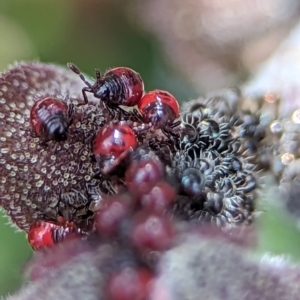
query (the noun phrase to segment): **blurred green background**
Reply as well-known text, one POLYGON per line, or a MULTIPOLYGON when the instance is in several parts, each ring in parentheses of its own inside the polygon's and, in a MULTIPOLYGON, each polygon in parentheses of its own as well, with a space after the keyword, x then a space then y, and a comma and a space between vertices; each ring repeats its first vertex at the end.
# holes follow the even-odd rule
MULTIPOLYGON (((128 6, 131 1, 108 0, 104 1, 54 0, 0 0, 0 70, 3 71, 9 64, 19 60, 37 60, 56 63, 65 66, 67 62, 73 62, 84 72, 92 76, 96 67, 103 71, 111 67, 124 65, 135 69, 142 75, 147 90, 158 88, 169 90, 181 101, 192 99, 197 94, 176 68, 164 60, 161 48, 156 38, 140 28, 135 20, 131 20, 128 6)), ((290 255, 293 260, 298 260, 300 256, 300 236, 293 221, 285 215, 280 207, 265 204, 262 209, 267 211, 257 224, 260 233, 258 249, 260 253, 267 252, 290 255)), ((16 233, 15 229, 8 225, 8 220, 3 216, 0 220, 0 296, 13 292, 19 287, 22 281, 22 268, 32 254, 24 233, 16 233)))

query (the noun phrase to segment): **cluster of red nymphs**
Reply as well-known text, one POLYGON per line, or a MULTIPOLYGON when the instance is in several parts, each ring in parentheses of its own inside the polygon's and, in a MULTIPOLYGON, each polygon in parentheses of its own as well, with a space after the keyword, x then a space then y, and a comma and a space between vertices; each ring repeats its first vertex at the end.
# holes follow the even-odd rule
MULTIPOLYGON (((101 166, 101 173, 106 174, 121 161, 127 153, 127 150, 136 148, 138 144, 136 135, 151 129, 149 128, 160 129, 171 140, 178 137, 178 133, 174 132, 172 128, 177 127, 182 122, 178 121, 179 116, 179 104, 173 95, 166 91, 160 90, 156 90, 145 93, 143 81, 138 73, 131 69, 123 67, 111 69, 102 76, 98 70, 96 73, 96 80, 93 86, 90 84, 73 64, 69 64, 70 69, 79 75, 87 86, 82 89, 84 100, 80 105, 88 104, 87 92, 93 93, 95 98, 99 98, 111 116, 109 117, 113 122, 106 120, 108 124, 101 128, 94 139, 93 146, 93 151, 97 160, 101 166), (121 108, 121 106, 128 108, 137 107, 131 111, 121 108)), ((67 139, 68 127, 72 121, 72 109, 64 101, 50 97, 47 97, 36 102, 31 110, 30 119, 33 132, 39 137, 46 141, 53 139, 58 141, 67 139)))
MULTIPOLYGON (((264 171, 271 173, 279 186, 278 194, 286 200, 286 206, 293 215, 299 215, 299 135, 300 131, 299 110, 292 107, 284 110, 284 105, 290 105, 271 95, 253 99, 246 99, 238 89, 229 89, 187 103, 180 115, 177 100, 167 92, 157 90, 145 94, 142 81, 137 73, 127 68, 119 68, 110 70, 102 76, 97 70, 95 84, 90 84, 73 64, 68 65, 73 72, 57 66, 38 63, 23 63, 12 67, 0 77, 0 204, 15 225, 26 232, 32 248, 43 252, 52 247, 50 256, 41 256, 40 263, 33 266, 30 279, 43 277, 43 273, 80 253, 103 247, 113 252, 112 259, 101 265, 107 285, 107 300, 147 299, 153 276, 157 276, 158 268, 156 263, 162 253, 177 244, 185 233, 201 223, 213 223, 226 230, 237 225, 250 224, 253 219, 256 198, 257 180, 262 181, 264 171)), ((209 259, 216 261, 214 255, 209 259)))
MULTIPOLYGON (((149 148, 137 148, 139 143, 136 137, 137 134, 152 128, 160 128, 169 141, 174 140, 179 134, 171 130, 182 122, 178 121, 179 115, 179 106, 177 101, 169 92, 159 90, 144 93, 144 84, 139 74, 132 70, 124 67, 111 69, 102 76, 97 70, 94 86, 90 84, 73 64, 69 64, 70 69, 79 75, 87 86, 82 89, 84 101, 81 105, 88 104, 87 92, 93 93, 95 98, 99 98, 110 114, 112 122, 103 126, 96 134, 92 143, 94 156, 99 163, 102 175, 110 175, 116 168, 121 167, 122 162, 129 157, 129 163, 127 162, 125 177, 125 184, 128 188, 129 195, 122 194, 103 198, 95 210, 95 225, 93 229, 105 236, 111 236, 123 219, 135 211, 140 211, 131 218, 132 222, 130 237, 137 248, 148 248, 153 251, 167 249, 170 245, 174 229, 168 216, 164 215, 176 196, 176 190, 164 181, 165 173, 165 167, 149 148), (119 106, 137 107, 137 110, 129 111, 119 106)), ((72 121, 72 109, 64 101, 51 97, 47 97, 35 102, 30 113, 30 120, 33 133, 44 141, 54 140, 59 141, 67 140, 68 128, 72 121)), ((29 242, 35 250, 54 245, 68 236, 81 235, 85 234, 71 222, 59 218, 57 223, 38 221, 32 225, 28 235, 29 242)))
MULTIPOLYGON (((248 163, 248 158, 244 156, 245 146, 249 141, 248 134, 249 128, 257 128, 256 123, 247 123, 243 121, 244 115, 231 107, 239 98, 238 93, 234 100, 223 98, 195 103, 180 118, 178 101, 169 93, 161 90, 156 90, 145 93, 143 81, 138 73, 126 67, 111 69, 102 76, 96 71, 96 82, 91 85, 73 64, 69 64, 69 68, 79 76, 86 85, 82 89, 84 102, 73 104, 50 96, 38 99, 31 108, 30 117, 31 129, 35 136, 46 144, 51 142, 62 143, 62 148, 67 148, 74 161, 79 161, 85 169, 73 169, 73 178, 87 178, 81 186, 74 184, 73 188, 59 178, 67 186, 57 193, 52 185, 53 196, 44 195, 43 200, 52 203, 53 199, 58 199, 50 209, 39 202, 43 215, 31 225, 28 237, 33 248, 38 249, 55 244, 69 236, 88 236, 96 231, 103 236, 109 235, 113 232, 121 233, 115 229, 122 219, 131 214, 132 232, 127 234, 138 248, 153 247, 153 251, 170 246, 173 231, 169 216, 176 216, 184 220, 194 219, 199 221, 215 223, 220 226, 224 226, 250 222, 254 205, 256 181, 253 175, 253 164, 248 163), (93 109, 93 114, 87 113, 88 109, 80 110, 83 106, 93 109), (92 93, 93 97, 89 100, 86 93, 92 93), (86 185, 93 187, 92 191, 85 189, 86 185), (55 219, 49 215, 52 209, 55 219), (90 183, 91 175, 95 179, 90 183)), ((68 166, 61 156, 45 152, 44 147, 39 145, 40 149, 46 153, 41 159, 51 161, 53 156, 57 163, 47 170, 52 173, 61 164, 60 170, 56 172, 62 177, 69 178, 68 166)))
POLYGON ((236 91, 190 102, 183 112, 179 113, 179 106, 175 98, 168 92, 157 90, 145 93, 142 80, 135 71, 123 67, 109 70, 103 76, 97 71, 95 84, 90 84, 73 64, 68 64, 72 72, 56 66, 34 63, 14 67, 0 77, 1 101, 6 103, 0 109, 0 121, 1 129, 0 174, 1 204, 16 225, 27 233, 31 245, 36 250, 56 244, 68 237, 77 236, 89 239, 93 235, 102 232, 99 236, 104 237, 111 231, 115 232, 112 237, 118 239, 132 227, 133 233, 125 234, 127 240, 134 239, 136 225, 130 221, 123 222, 117 218, 123 226, 109 225, 116 213, 109 205, 117 197, 121 202, 125 220, 141 220, 136 224, 145 222, 154 215, 162 219, 171 234, 170 218, 189 221, 214 223, 221 227, 231 227, 237 224, 250 224, 253 215, 256 185, 254 170, 259 161, 251 161, 251 157, 258 158, 255 154, 267 128, 261 126, 258 118, 240 109, 239 103, 243 101, 240 93, 236 91), (101 214, 110 215, 110 208, 114 212, 109 222, 98 220, 101 214))
MULTIPOLYGON (((94 225, 91 232, 84 232, 72 222, 66 221, 59 216, 57 223, 40 220, 32 224, 28 234, 28 239, 33 249, 40 250, 54 245, 67 238, 76 237, 98 238, 100 240, 117 242, 122 247, 129 249, 147 265, 136 268, 122 268, 108 278, 107 295, 110 299, 146 299, 149 289, 148 284, 153 277, 152 268, 156 253, 170 249, 176 229, 168 212, 176 200, 176 190, 166 180, 165 166, 148 146, 139 145, 136 135, 152 127, 161 129, 169 141, 175 139, 178 133, 173 133, 172 128, 180 125, 180 121, 174 122, 179 116, 179 106, 175 98, 169 92, 157 90, 144 94, 144 86, 139 74, 128 68, 117 68, 109 71, 102 76, 97 72, 97 78, 95 84, 91 85, 80 75, 87 85, 83 90, 85 104, 89 103, 85 92, 92 92, 96 98, 100 99, 111 114, 111 122, 101 128, 96 134, 92 142, 94 157, 100 165, 101 175, 111 176, 116 168, 121 168, 124 161, 126 165, 124 176, 126 190, 115 195, 104 196, 95 208, 94 225), (128 112, 118 105, 129 106, 137 106, 138 111, 128 112)), ((30 120, 34 134, 45 141, 52 140, 62 141, 67 139, 68 133, 68 127, 72 121, 72 111, 64 101, 50 97, 38 100, 31 109, 30 120)), ((73 65, 69 65, 72 70, 79 73, 78 69, 73 65)))
POLYGON ((42 251, 52 247, 52 252, 65 247, 58 247, 73 238, 79 243, 90 246, 107 245, 120 252, 120 259, 113 263, 112 270, 107 277, 109 299, 143 299, 147 297, 147 286, 156 271, 156 263, 162 253, 175 245, 181 233, 191 229, 191 224, 212 223, 224 228, 251 223, 256 195, 255 167, 261 165, 262 155, 256 155, 262 148, 260 144, 268 128, 260 120, 258 116, 241 109, 244 100, 238 90, 233 90, 210 97, 189 102, 184 111, 179 114, 179 104, 169 92, 158 90, 145 93, 142 80, 136 72, 127 68, 114 68, 102 75, 97 70, 95 84, 90 84, 73 64, 69 64, 71 72, 57 66, 35 63, 17 65, 0 77, 0 117, 0 205, 4 208, 14 224, 27 233, 29 242, 34 250, 42 251))

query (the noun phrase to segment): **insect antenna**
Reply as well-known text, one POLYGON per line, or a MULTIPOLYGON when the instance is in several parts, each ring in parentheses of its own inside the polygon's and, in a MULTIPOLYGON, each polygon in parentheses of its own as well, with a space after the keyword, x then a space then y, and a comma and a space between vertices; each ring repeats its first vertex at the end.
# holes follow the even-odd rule
MULTIPOLYGON (((93 86, 90 82, 88 82, 84 76, 78 68, 72 63, 68 63, 67 65, 71 71, 72 71, 78 75, 79 75, 79 76, 84 83, 90 88, 94 87, 93 86)), ((100 75, 100 72, 99 73, 100 75)))

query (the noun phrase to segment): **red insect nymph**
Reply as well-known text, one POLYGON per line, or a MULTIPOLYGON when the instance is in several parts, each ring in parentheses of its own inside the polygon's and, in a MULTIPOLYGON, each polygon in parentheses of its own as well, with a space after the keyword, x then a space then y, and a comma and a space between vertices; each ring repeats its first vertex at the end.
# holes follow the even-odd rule
POLYGON ((119 160, 128 153, 128 150, 136 148, 137 144, 137 140, 135 135, 133 131, 129 126, 120 124, 113 124, 111 125, 107 125, 100 129, 95 138, 93 146, 93 150, 96 158, 100 158, 102 172, 106 173, 110 170, 112 166, 116 165, 119 160))
POLYGON ((102 77, 99 70, 96 71, 96 80, 93 85, 87 81, 78 68, 73 64, 69 62, 68 66, 72 71, 79 75, 84 82, 87 86, 82 89, 82 93, 84 98, 84 103, 87 104, 88 100, 86 93, 93 93, 96 98, 100 99, 109 107, 113 109, 118 107, 120 105, 129 106, 133 106, 137 105, 142 96, 144 92, 144 85, 143 81, 141 77, 138 73, 131 69, 126 67, 119 67, 108 70, 102 77))
POLYGON ((134 133, 130 127, 126 125, 118 124, 113 124, 103 127, 97 134, 94 143, 94 153, 100 155, 111 155, 115 157, 119 157, 122 153, 131 148, 135 148, 137 145, 137 141, 134 133))
POLYGON ((67 139, 67 130, 70 123, 68 112, 69 111, 67 103, 59 99, 48 97, 40 100, 35 103, 31 109, 30 114, 30 121, 33 132, 39 137, 45 140, 57 140, 59 141, 67 139))
POLYGON ((160 90, 154 90, 145 94, 140 100, 138 104, 139 113, 140 112, 145 123, 150 123, 154 126, 159 128, 163 128, 167 125, 170 127, 176 126, 172 124, 179 116, 180 110, 179 105, 177 101, 173 95, 168 92, 160 90))
POLYGON ((57 225, 53 223, 44 221, 37 221, 31 225, 30 229, 28 233, 28 241, 31 246, 34 250, 40 250, 44 248, 51 247, 65 239, 70 236, 76 236, 81 234, 81 231, 72 223, 67 222, 63 225, 57 225))

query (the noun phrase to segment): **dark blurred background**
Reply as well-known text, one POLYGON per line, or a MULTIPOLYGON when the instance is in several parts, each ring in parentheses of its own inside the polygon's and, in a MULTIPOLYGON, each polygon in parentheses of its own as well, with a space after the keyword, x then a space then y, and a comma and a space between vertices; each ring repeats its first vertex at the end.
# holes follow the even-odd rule
MULTIPOLYGON (((262 62, 267 59, 298 21, 300 1, 292 0, 167 0, 138 0, 134 1, 106 0, 51 0, 1 0, 0 5, 0 71, 4 71, 10 63, 22 60, 34 60, 55 63, 65 66, 67 62, 73 62, 86 74, 93 76, 96 67, 103 71, 111 67, 127 66, 137 70, 143 77, 146 90, 157 88, 166 89, 175 95, 181 103, 213 90, 245 82, 262 62)), ((257 224, 260 234, 257 253, 271 252, 277 254, 285 254, 297 261, 300 257, 300 238, 295 223, 288 218, 281 208, 264 203, 259 210, 268 212, 257 224)), ((6 217, 0 219, 0 296, 14 291, 20 286, 22 278, 22 268, 32 254, 23 233, 16 233, 16 229, 9 225, 6 217)))

